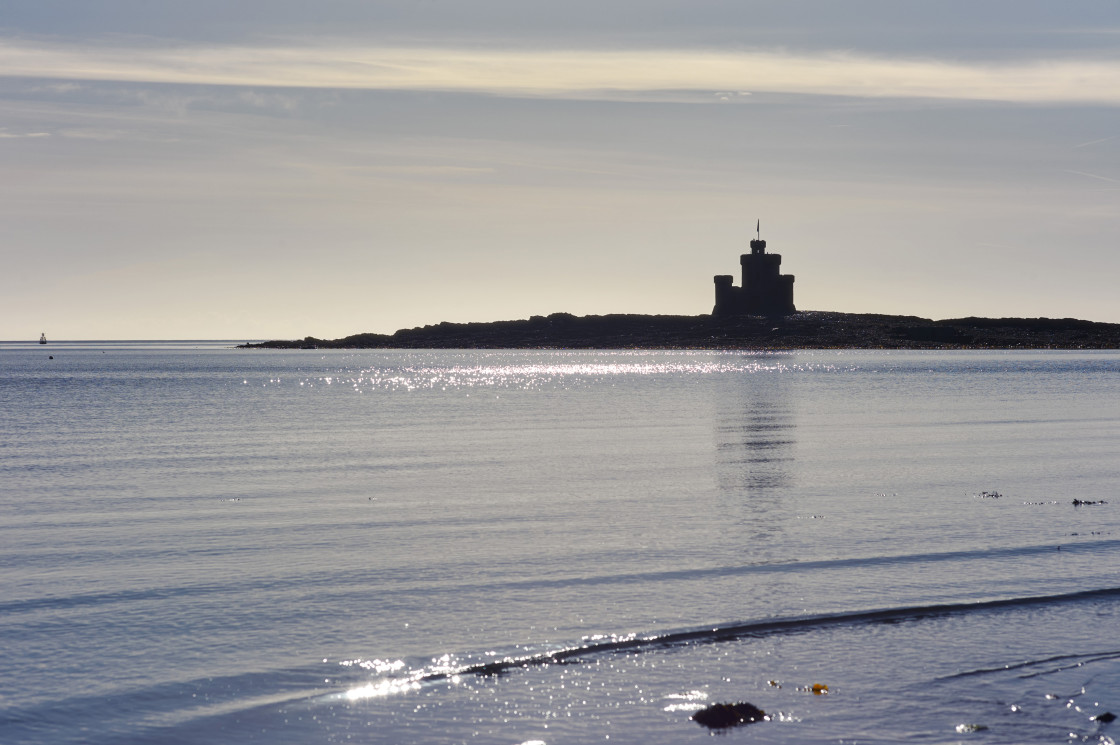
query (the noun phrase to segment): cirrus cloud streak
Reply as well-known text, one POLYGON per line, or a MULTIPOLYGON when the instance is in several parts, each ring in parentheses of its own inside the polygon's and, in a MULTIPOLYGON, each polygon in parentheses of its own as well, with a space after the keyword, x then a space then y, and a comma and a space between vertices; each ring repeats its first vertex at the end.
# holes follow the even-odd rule
POLYGON ((1120 104, 1120 61, 1108 59, 1071 59, 992 63, 967 63, 930 59, 885 58, 844 52, 809 54, 762 51, 630 50, 494 50, 339 45, 299 46, 182 46, 176 47, 79 45, 0 40, 0 76, 54 79, 248 86, 467 92, 518 97, 609 98, 673 91, 740 91, 851 96, 977 100, 1030 103, 1067 103, 1120 104))

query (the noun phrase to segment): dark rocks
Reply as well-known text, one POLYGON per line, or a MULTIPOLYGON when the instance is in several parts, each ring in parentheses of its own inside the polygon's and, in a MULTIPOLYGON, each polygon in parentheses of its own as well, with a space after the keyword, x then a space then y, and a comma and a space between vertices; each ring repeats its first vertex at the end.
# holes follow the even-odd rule
POLYGON ((767 719, 765 712, 750 703, 744 702, 737 703, 717 703, 696 712, 691 718, 698 723, 711 729, 727 728, 762 721, 767 719))
POLYGON ((1102 723, 1109 723, 1116 720, 1117 716, 1110 712, 1105 712, 1090 718, 1094 721, 1102 723))
POLYGON ((1082 506, 1101 505, 1108 503, 1104 500, 1083 500, 1074 498, 1072 501, 1073 506, 1082 506))
POLYGON ((958 327, 937 325, 930 325, 926 326, 904 327, 898 328, 895 333, 903 339, 921 342, 966 343, 972 340, 971 336, 963 332, 958 327))
POLYGON ((307 336, 303 341, 273 341, 241 346, 291 349, 312 343, 320 349, 338 348, 461 349, 721 349, 776 350, 836 348, 868 349, 1017 348, 1120 348, 1120 325, 1065 319, 966 319, 935 321, 915 317, 811 311, 778 316, 734 315, 728 317, 615 314, 598 316, 575 316, 565 312, 519 320, 478 323, 445 323, 401 330, 390 335, 366 333, 329 341, 307 336))

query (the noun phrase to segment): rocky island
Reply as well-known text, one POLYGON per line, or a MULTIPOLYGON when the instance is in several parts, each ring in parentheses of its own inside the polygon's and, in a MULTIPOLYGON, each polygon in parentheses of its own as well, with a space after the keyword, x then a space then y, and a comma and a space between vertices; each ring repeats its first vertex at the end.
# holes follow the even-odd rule
POLYGON ((587 349, 763 349, 784 350, 813 348, 896 349, 1043 349, 1120 349, 1120 325, 1065 318, 962 318, 937 321, 918 317, 796 310, 793 299, 794 276, 780 274, 781 255, 766 252, 766 242, 758 236, 750 242, 751 253, 741 255, 742 281, 737 288, 731 275, 715 275, 715 305, 710 315, 685 316, 616 314, 578 317, 564 312, 518 320, 481 323, 444 323, 396 331, 392 334, 361 333, 332 341, 308 336, 301 340, 248 343, 241 348, 453 349, 458 348, 529 349, 540 348, 587 349))
POLYGON ((396 331, 392 334, 362 333, 330 341, 309 336, 301 340, 248 343, 243 348, 296 349, 309 347, 355 349, 481 348, 510 349, 556 348, 575 349, 615 348, 636 349, 764 349, 783 350, 817 348, 978 349, 1120 349, 1120 325, 1073 319, 1023 318, 961 318, 935 321, 918 317, 810 311, 777 316, 738 315, 727 317, 617 314, 579 317, 564 312, 527 319, 484 323, 444 323, 396 331))

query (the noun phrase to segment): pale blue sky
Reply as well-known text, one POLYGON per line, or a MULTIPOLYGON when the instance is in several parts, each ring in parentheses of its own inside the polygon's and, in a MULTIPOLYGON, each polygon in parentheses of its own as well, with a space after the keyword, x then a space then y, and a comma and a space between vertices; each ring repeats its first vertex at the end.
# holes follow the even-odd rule
POLYGON ((798 308, 927 316, 1069 316, 1120 323, 1120 116, 1120 6, 1113 0, 970 2, 525 2, 191 2, 41 0, 0 6, 0 338, 221 338, 334 337, 439 322, 501 320, 555 312, 706 314, 712 306, 712 274, 734 273, 757 220, 795 282, 798 308))

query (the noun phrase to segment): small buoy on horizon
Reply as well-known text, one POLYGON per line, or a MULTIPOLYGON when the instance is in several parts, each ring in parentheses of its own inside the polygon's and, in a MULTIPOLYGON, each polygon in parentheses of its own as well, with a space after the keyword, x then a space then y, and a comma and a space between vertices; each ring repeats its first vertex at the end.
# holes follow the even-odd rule
POLYGON ((55 359, 54 358, 53 355, 50 355, 49 358, 51 360, 55 359))

